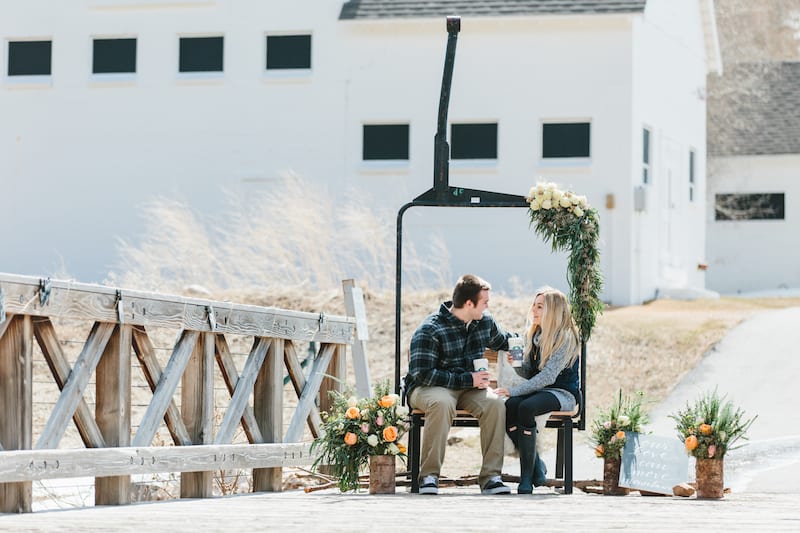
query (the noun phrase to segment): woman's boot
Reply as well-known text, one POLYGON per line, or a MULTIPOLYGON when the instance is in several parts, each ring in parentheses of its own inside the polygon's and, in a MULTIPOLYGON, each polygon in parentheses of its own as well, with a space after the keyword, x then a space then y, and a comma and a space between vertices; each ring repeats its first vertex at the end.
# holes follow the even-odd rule
POLYGON ((547 470, 544 461, 542 460, 537 452, 535 456, 535 460, 533 472, 533 485, 537 487, 545 485, 547 480, 546 475, 547 470))
POLYGON ((536 429, 519 426, 518 431, 520 470, 520 482, 518 486, 518 494, 531 494, 533 489, 534 464, 536 456, 536 429))

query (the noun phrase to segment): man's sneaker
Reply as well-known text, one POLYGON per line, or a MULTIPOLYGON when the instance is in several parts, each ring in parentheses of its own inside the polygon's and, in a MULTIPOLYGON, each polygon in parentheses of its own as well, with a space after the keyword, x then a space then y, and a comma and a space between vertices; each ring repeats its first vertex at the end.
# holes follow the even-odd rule
POLYGON ((434 495, 438 494, 438 480, 437 476, 433 475, 428 475, 421 479, 421 483, 419 489, 419 494, 425 494, 434 495))
POLYGON ((500 476, 495 476, 490 479, 482 489, 481 493, 485 495, 506 494, 511 494, 511 489, 507 486, 503 484, 500 476))

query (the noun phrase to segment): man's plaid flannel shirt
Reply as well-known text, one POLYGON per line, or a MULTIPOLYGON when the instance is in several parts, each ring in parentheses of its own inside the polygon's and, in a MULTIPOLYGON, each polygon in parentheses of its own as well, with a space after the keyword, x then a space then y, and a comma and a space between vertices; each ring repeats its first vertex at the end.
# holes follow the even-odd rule
POLYGON ((454 389, 466 389, 474 387, 471 373, 474 371, 472 360, 483 357, 486 348, 497 350, 508 350, 508 333, 502 330, 489 314, 484 314, 482 318, 467 325, 451 313, 452 302, 448 301, 440 306, 439 312, 429 315, 417 329, 411 339, 409 370, 405 379, 406 395, 416 386, 438 386, 454 389))

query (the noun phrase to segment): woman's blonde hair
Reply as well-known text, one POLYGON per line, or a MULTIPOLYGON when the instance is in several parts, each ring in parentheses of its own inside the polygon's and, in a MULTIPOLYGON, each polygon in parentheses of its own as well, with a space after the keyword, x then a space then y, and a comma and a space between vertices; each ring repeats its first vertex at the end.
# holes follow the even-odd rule
POLYGON ((539 340, 540 356, 538 367, 541 370, 553 352, 565 345, 569 357, 568 366, 572 365, 578 357, 579 351, 577 330, 572 319, 568 301, 563 292, 545 285, 537 290, 532 304, 529 309, 525 336, 526 340, 525 356, 531 357, 534 348, 533 339, 537 332, 541 330, 541 336, 539 340), (536 300, 540 295, 544 296, 544 306, 540 325, 533 325, 533 309, 536 300))

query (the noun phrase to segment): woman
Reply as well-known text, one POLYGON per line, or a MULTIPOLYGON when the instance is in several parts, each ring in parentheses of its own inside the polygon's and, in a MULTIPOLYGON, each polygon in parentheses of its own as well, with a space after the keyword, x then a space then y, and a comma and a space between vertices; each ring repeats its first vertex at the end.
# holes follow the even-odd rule
POLYGON ((581 401, 579 383, 579 345, 577 331, 573 323, 566 296, 561 292, 551 287, 544 287, 538 290, 528 314, 523 365, 514 369, 518 374, 528 380, 519 385, 508 388, 500 388, 495 391, 497 395, 508 397, 506 404, 506 425, 509 436, 519 450, 521 475, 518 494, 531 494, 534 486, 545 484, 546 467, 536 452, 536 428, 535 417, 554 411, 572 411, 581 401))

